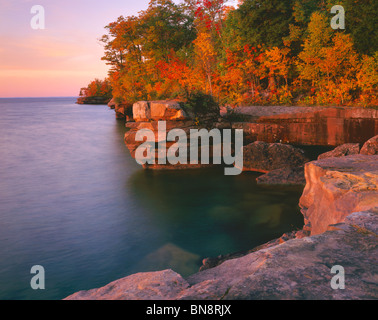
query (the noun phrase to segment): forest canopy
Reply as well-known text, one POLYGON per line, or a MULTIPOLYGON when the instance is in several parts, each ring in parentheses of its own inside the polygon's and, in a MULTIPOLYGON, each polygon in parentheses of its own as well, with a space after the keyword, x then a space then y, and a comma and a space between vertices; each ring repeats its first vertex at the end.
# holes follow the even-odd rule
POLYGON ((237 7, 229 6, 226 0, 185 0, 178 4, 170 0, 152 0, 147 9, 134 16, 122 16, 106 26, 107 33, 101 38, 104 48, 103 60, 110 66, 108 78, 114 98, 119 102, 133 103, 139 100, 177 99, 186 100, 199 92, 210 95, 221 105, 273 105, 286 104, 325 105, 351 105, 366 106, 377 105, 377 95, 378 37, 376 32, 378 8, 378 0, 240 0, 237 7), (332 29, 330 23, 333 16, 330 9, 335 5, 342 5, 345 10, 345 29, 332 29))

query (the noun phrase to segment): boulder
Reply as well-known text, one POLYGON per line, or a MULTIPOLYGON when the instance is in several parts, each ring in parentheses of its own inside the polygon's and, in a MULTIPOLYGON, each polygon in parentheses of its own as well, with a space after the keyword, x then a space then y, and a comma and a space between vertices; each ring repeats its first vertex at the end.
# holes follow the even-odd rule
POLYGON ((329 225, 343 222, 346 217, 352 212, 369 210, 378 206, 378 156, 353 155, 352 156, 328 158, 308 163, 305 167, 305 174, 307 183, 299 203, 303 215, 305 219, 305 223, 311 230, 312 235, 320 234, 326 231, 329 225))
POLYGON ((271 171, 257 178, 256 180, 258 184, 280 185, 284 185, 288 184, 293 185, 305 185, 306 183, 305 175, 304 170, 304 166, 297 167, 291 168, 290 167, 278 169, 271 171))
POLYGON ((377 155, 378 153, 378 135, 370 139, 365 143, 361 149, 360 154, 365 155, 377 155))
POLYGON ((189 119, 189 117, 177 101, 138 101, 133 106, 133 117, 135 121, 166 120, 184 120, 189 119))
POLYGON ((154 120, 184 120, 188 118, 189 118, 186 113, 181 107, 178 101, 151 101, 150 103, 151 115, 151 119, 154 120))
POLYGON ((273 170, 291 167, 298 167, 309 161, 304 154, 304 151, 298 148, 292 147, 294 146, 278 143, 267 143, 260 141, 255 142, 243 147, 243 171, 256 171, 265 173, 273 170))
POLYGON ((114 109, 116 105, 115 99, 113 97, 108 103, 108 107, 112 109, 114 109))
POLYGON ((339 157, 351 155, 355 155, 360 153, 360 145, 357 143, 349 143, 338 146, 335 149, 328 152, 322 154, 318 156, 318 160, 333 157, 339 157))
POLYGON ((115 107, 116 119, 125 119, 128 121, 132 120, 132 110, 133 106, 130 104, 126 103, 122 103, 120 104, 116 104, 115 107))
POLYGON ((135 121, 147 121, 151 119, 151 111, 149 102, 145 101, 139 101, 133 104, 133 117, 135 121))

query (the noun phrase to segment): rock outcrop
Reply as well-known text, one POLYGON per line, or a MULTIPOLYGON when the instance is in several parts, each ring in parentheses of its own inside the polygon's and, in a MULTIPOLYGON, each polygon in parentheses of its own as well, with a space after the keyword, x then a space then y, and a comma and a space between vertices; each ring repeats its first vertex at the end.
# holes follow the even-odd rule
POLYGON ((189 287, 189 283, 178 274, 171 270, 165 270, 160 272, 153 272, 137 273, 123 279, 112 282, 102 288, 79 292, 65 299, 67 300, 166 300, 173 299, 185 289, 189 287))
MULTIPOLYGON (((159 125, 158 121, 150 121, 128 122, 126 124, 127 131, 125 134, 124 140, 126 145, 129 150, 132 157, 136 159, 136 152, 138 148, 145 141, 137 141, 136 137, 138 130, 145 129, 151 130, 154 134, 155 140, 155 151, 154 158, 155 160, 153 164, 144 163, 143 168, 147 169, 162 170, 196 169, 210 167, 214 166, 212 159, 213 152, 211 148, 215 147, 212 144, 208 145, 209 149, 209 163, 207 164, 198 161, 199 164, 191 163, 190 152, 187 152, 187 155, 185 163, 170 164, 168 161, 164 164, 159 162, 159 159, 163 156, 159 152, 159 143, 164 143, 166 148, 166 155, 171 146, 177 142, 167 141, 167 135, 170 130, 179 128, 185 132, 187 138, 191 129, 197 130, 202 129, 192 120, 171 120, 169 121, 165 121, 165 125, 166 131, 164 135, 159 134, 159 125)), ((201 159, 201 143, 198 144, 198 158, 201 159)), ((190 139, 187 139, 187 150, 190 150, 190 139)))
POLYGON ((284 241, 272 242, 244 255, 230 256, 228 260, 209 261, 209 268, 185 278, 170 270, 134 274, 114 282, 102 288, 79 292, 67 297, 68 300, 83 299, 145 299, 163 300, 184 299, 204 300, 227 299, 351 299, 378 299, 377 285, 378 229, 377 189, 378 185, 378 156, 355 155, 338 158, 330 158, 309 163, 305 166, 307 182, 306 188, 301 199, 302 211, 312 235, 307 237, 303 236, 308 230, 296 233, 296 237, 289 236, 284 241), (331 269, 336 265, 345 268, 345 289, 339 290, 331 288, 332 273, 331 269))
MULTIPOLYGON (((268 184, 273 185, 292 184, 305 185, 306 181, 304 173, 304 166, 298 167, 286 167, 279 169, 274 170, 267 173, 257 178, 257 184, 268 184)), ((365 155, 374 155, 378 154, 378 135, 365 142, 362 149, 360 143, 349 143, 341 145, 332 150, 322 154, 318 155, 318 160, 320 160, 328 158, 343 157, 351 155, 356 155, 360 154, 365 155)))
POLYGON ((128 103, 122 102, 124 103, 118 103, 117 104, 116 99, 112 98, 107 104, 110 109, 115 109, 116 119, 119 119, 127 121, 131 121, 133 120, 133 116, 132 109, 133 105, 128 103))
POLYGON ((123 103, 121 104, 116 104, 115 107, 116 119, 124 119, 127 121, 132 121, 133 119, 132 106, 131 104, 123 103))
POLYGON ((351 155, 355 155, 360 153, 360 145, 355 143, 351 143, 347 144, 344 144, 337 147, 333 150, 330 151, 319 155, 318 160, 334 157, 339 157, 351 155))
POLYGON ((77 104, 84 104, 101 105, 107 105, 110 100, 110 99, 105 97, 99 96, 90 96, 88 97, 79 97, 77 100, 77 104))
POLYGON ((370 138, 378 134, 378 110, 373 109, 353 108, 344 107, 336 108, 300 107, 280 107, 267 106, 261 107, 258 106, 254 107, 240 107, 235 111, 243 115, 247 115, 254 119, 246 122, 237 122, 233 123, 233 129, 242 129, 245 133, 245 142, 262 141, 272 143, 280 141, 296 145, 338 146, 347 143, 358 143, 362 144, 370 138))
POLYGON ((204 117, 200 121, 197 119, 193 119, 193 115, 183 109, 178 101, 140 101, 133 104, 132 111, 133 122, 126 122, 127 131, 124 138, 125 143, 130 152, 132 157, 135 158, 137 149, 145 141, 137 141, 136 138, 138 131, 145 129, 152 131, 155 138, 155 163, 142 165, 146 169, 161 169, 165 170, 176 169, 194 169, 214 166, 212 161, 214 148, 221 148, 222 146, 215 146, 212 139, 210 142, 203 141, 201 137, 197 137, 199 142, 198 147, 199 163, 197 164, 191 161, 189 150, 187 154, 186 160, 176 164, 164 163, 160 163, 159 159, 163 158, 168 154, 159 154, 159 145, 165 144, 166 151, 178 141, 168 141, 167 136, 172 129, 179 129, 186 134, 185 139, 187 142, 187 150, 191 148, 189 136, 192 129, 196 131, 203 129, 208 129, 209 122, 212 128, 222 129, 231 128, 229 123, 221 119, 214 123, 215 120, 204 117), (209 161, 207 164, 200 161, 202 146, 209 148, 209 161), (165 134, 159 134, 159 122, 164 120, 165 130, 165 134))
POLYGON ((280 299, 328 299, 370 299, 377 298, 378 294, 376 288, 376 276, 377 267, 376 263, 377 245, 377 213, 369 212, 353 213, 344 223, 337 226, 337 230, 327 232, 323 234, 301 239, 294 239, 272 247, 258 251, 237 259, 229 260, 214 268, 200 272, 186 279, 191 286, 183 291, 175 298, 180 299, 280 299), (346 280, 346 288, 342 290, 335 290, 331 288, 331 268, 336 265, 345 266, 346 280))
POLYGON ((134 103, 133 108, 133 117, 135 121, 145 121, 156 120, 154 121, 163 120, 185 120, 189 119, 189 117, 177 101, 171 101, 141 101, 134 103))
MULTIPOLYGON (((308 160, 301 149, 294 147, 294 145, 333 145, 338 146, 340 142, 347 143, 326 154, 320 156, 320 158, 358 154, 360 146, 366 141, 365 137, 371 137, 372 133, 378 133, 377 111, 372 109, 334 108, 269 107, 246 107, 237 109, 236 115, 240 114, 249 118, 246 122, 233 122, 226 117, 218 116, 218 122, 212 118, 210 125, 205 121, 205 117, 200 119, 204 128, 231 129, 242 129, 244 134, 244 167, 236 169, 247 171, 256 171, 264 173, 268 173, 274 170, 280 170, 260 178, 257 182, 268 184, 304 184, 304 172, 301 168, 308 160)), ((135 151, 142 142, 135 142, 135 136, 137 131, 142 128, 150 129, 156 133, 157 121, 162 120, 167 122, 168 129, 184 129, 187 133, 191 129, 199 129, 198 119, 194 119, 192 114, 182 107, 179 101, 168 100, 166 101, 138 101, 132 105, 118 105, 113 102, 111 106, 115 108, 117 118, 126 119, 128 131, 125 136, 125 142, 133 157, 135 157, 135 151)), ((144 165, 145 168, 154 169, 176 169, 199 168, 209 165, 191 165, 183 163, 175 165, 165 164, 144 165)), ((371 141, 369 155, 375 152, 374 141, 371 141)), ((154 142, 159 143, 165 142, 159 138, 154 142)), ((167 147, 172 144, 167 142, 167 147)), ((155 159, 159 159, 157 153, 155 159)), ((366 146, 363 150, 368 150, 366 146)))
POLYGON ((271 171, 257 178, 256 180, 258 184, 281 185, 286 185, 284 184, 293 185, 305 185, 306 181, 304 171, 304 165, 299 167, 287 167, 271 171))
POLYGON ((311 230, 312 235, 320 234, 326 231, 329 225, 342 222, 349 214, 353 212, 369 210, 378 206, 378 156, 355 155, 351 156, 330 158, 312 162, 306 164, 305 169, 305 174, 307 183, 299 204, 305 219, 305 223, 311 230))
POLYGON ((244 164, 243 171, 248 171, 269 172, 273 170, 285 168, 289 168, 301 166, 305 163, 309 161, 304 154, 303 150, 293 147, 294 146, 278 143, 268 143, 260 141, 255 142, 243 147, 243 160, 244 164))
POLYGON ((113 98, 107 103, 109 104, 107 104, 110 109, 115 109, 116 103, 115 99, 113 98))
POLYGON ((367 155, 377 155, 378 153, 378 135, 370 139, 366 142, 365 143, 361 149, 360 154, 367 155))

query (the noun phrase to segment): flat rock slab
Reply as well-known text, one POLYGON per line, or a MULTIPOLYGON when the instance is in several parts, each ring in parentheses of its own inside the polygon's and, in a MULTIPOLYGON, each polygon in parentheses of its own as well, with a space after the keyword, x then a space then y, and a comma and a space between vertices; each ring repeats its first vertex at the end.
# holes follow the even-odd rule
POLYGON ((233 112, 256 117, 272 116, 284 114, 290 114, 309 113, 325 109, 326 108, 320 107, 315 107, 287 106, 246 106, 242 107, 236 107, 233 112))
POLYGON ((101 288, 78 292, 66 298, 65 300, 167 300, 175 298, 183 290, 190 285, 177 273, 171 270, 165 270, 158 272, 152 272, 138 273, 115 281, 101 288))

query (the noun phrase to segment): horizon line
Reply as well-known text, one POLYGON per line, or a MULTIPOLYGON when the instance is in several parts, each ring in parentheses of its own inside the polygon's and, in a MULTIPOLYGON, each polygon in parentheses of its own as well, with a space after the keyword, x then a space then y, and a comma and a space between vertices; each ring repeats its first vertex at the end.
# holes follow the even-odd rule
POLYGON ((0 99, 9 99, 26 98, 77 98, 80 96, 23 96, 21 97, 11 96, 9 97, 0 97, 0 99))

